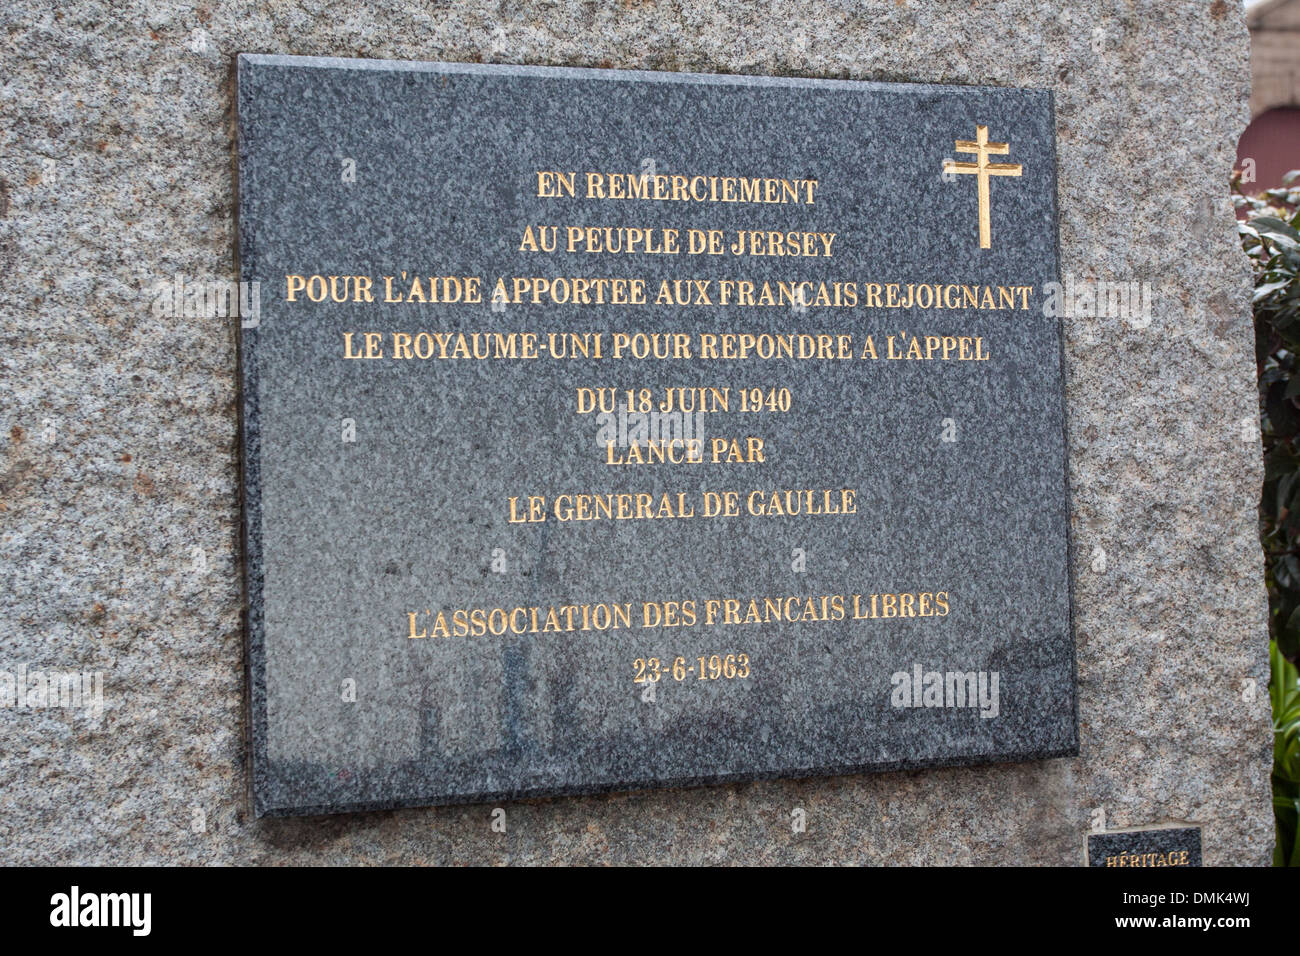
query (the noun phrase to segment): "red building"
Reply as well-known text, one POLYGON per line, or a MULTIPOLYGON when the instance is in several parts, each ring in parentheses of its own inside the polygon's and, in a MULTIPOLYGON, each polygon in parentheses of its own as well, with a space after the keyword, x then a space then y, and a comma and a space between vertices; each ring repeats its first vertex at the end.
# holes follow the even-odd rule
POLYGON ((1282 177, 1289 170, 1300 168, 1300 0, 1248 0, 1246 13, 1251 36, 1252 73, 1251 122, 1238 141, 1237 168, 1242 170, 1245 191, 1255 192, 1280 185, 1282 177))

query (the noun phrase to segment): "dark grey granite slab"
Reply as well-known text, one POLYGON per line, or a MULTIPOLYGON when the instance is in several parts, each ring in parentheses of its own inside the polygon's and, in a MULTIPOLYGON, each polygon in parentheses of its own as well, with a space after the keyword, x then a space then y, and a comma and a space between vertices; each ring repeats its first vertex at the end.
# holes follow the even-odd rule
POLYGON ((1043 313, 1044 285, 1058 278, 1053 107, 1047 91, 242 55, 237 62, 241 279, 260 283, 260 316, 242 330, 241 358, 252 788, 258 814, 304 813, 1061 756, 1077 753, 1059 320, 1043 313), (362 275, 403 288, 401 272, 426 276, 526 277, 642 278, 707 280, 715 298, 723 280, 854 284, 857 306, 488 304, 287 301, 288 275, 362 275), (763 438, 763 462, 609 466, 597 416, 575 411, 577 388, 703 388, 730 389, 731 411, 701 416, 703 437, 763 438), (677 229, 747 230, 835 234, 830 258, 520 252, 524 228, 540 224, 677 229), (813 203, 585 199, 585 172, 817 180, 813 203), (602 337, 602 358, 392 359, 393 335, 579 332, 602 337), (700 358, 701 335, 851 335, 854 359, 700 358), (695 509, 695 518, 558 521, 558 496, 647 494, 695 509), (989 161, 1021 165, 1023 175, 990 177, 990 247, 981 250, 976 175, 940 173, 980 125, 1009 151, 989 161), (752 491, 853 491, 853 514, 745 514, 752 491), (977 338, 987 361, 887 359, 887 336, 977 338), (686 334, 690 359, 610 359, 616 333, 686 334), (524 631, 435 636, 436 615, 459 611, 524 631), (949 308, 902 307, 887 300, 886 284, 939 284, 949 308), (968 307, 961 287, 1028 287, 1023 307, 968 307), (789 389, 789 412, 738 412, 740 389, 789 389), (577 171, 574 198, 539 198, 539 170, 577 171), (645 602, 675 602, 692 626, 642 627, 645 602), (511 523, 508 501, 545 495, 548 521, 511 523), (704 519, 704 495, 738 491, 741 515, 704 519), (631 627, 582 628, 595 606, 627 609, 631 627), (740 623, 706 623, 709 602, 739 601, 740 623), (348 359, 363 347, 365 332, 379 332, 383 359, 348 359), (859 359, 869 335, 880 358, 859 359))
POLYGON ((1154 867, 1185 866, 1200 867, 1202 863, 1201 827, 1171 827, 1120 832, 1088 834, 1087 851, 1088 865, 1092 867, 1154 867))

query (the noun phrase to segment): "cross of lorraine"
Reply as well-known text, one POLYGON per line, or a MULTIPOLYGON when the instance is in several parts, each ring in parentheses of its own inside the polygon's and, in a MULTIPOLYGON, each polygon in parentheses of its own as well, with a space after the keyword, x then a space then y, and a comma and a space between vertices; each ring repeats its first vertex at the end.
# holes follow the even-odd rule
POLYGON ((986 249, 991 247, 989 176, 1007 176, 1018 177, 1022 175, 1022 164, 988 163, 988 157, 992 155, 1005 155, 1009 153, 1009 143, 988 142, 988 126, 977 124, 975 141, 956 140, 956 151, 976 154, 976 162, 960 162, 944 159, 943 169, 945 173, 972 174, 977 175, 980 248, 986 249))

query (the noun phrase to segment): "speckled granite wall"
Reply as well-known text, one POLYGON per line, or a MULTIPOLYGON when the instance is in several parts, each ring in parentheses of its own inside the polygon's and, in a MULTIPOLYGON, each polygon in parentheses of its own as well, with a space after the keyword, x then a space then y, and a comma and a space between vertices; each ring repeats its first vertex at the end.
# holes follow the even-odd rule
POLYGON ((1260 477, 1246 263, 1236 246, 1224 184, 1248 110, 1248 41, 1238 4, 1217 0, 1091 0, 1061 5, 1031 0, 809 4, 505 3, 426 7, 342 4, 9 4, 0 15, 0 326, 3 330, 0 477, 0 668, 102 672, 105 711, 0 707, 0 862, 384 863, 609 862, 1081 863, 1089 828, 1182 822, 1203 826, 1205 863, 1266 863, 1271 847, 1265 603, 1254 513, 1260 477), (1149 281, 1154 291, 1150 320, 1066 319, 1066 365, 1076 582, 1081 757, 1026 764, 509 803, 504 833, 493 831, 490 805, 253 822, 246 805, 238 534, 235 333, 232 323, 155 315, 154 285, 172 277, 233 278, 232 59, 237 51, 487 61, 1052 87, 1057 100, 1062 271, 1078 280, 1149 281), (806 832, 792 830, 793 809, 805 811, 806 832))

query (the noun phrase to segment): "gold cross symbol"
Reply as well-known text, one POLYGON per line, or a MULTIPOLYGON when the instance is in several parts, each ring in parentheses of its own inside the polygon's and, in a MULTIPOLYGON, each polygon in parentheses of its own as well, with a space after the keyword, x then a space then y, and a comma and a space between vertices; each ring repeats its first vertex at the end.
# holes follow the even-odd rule
POLYGON ((987 162, 990 155, 1005 155, 1009 153, 1009 144, 988 142, 988 126, 977 124, 977 137, 975 141, 956 140, 956 151, 977 154, 977 162, 959 162, 945 159, 943 167, 944 173, 977 174, 980 247, 986 249, 991 247, 989 176, 1009 176, 1018 177, 1022 175, 1022 164, 996 164, 987 162))

